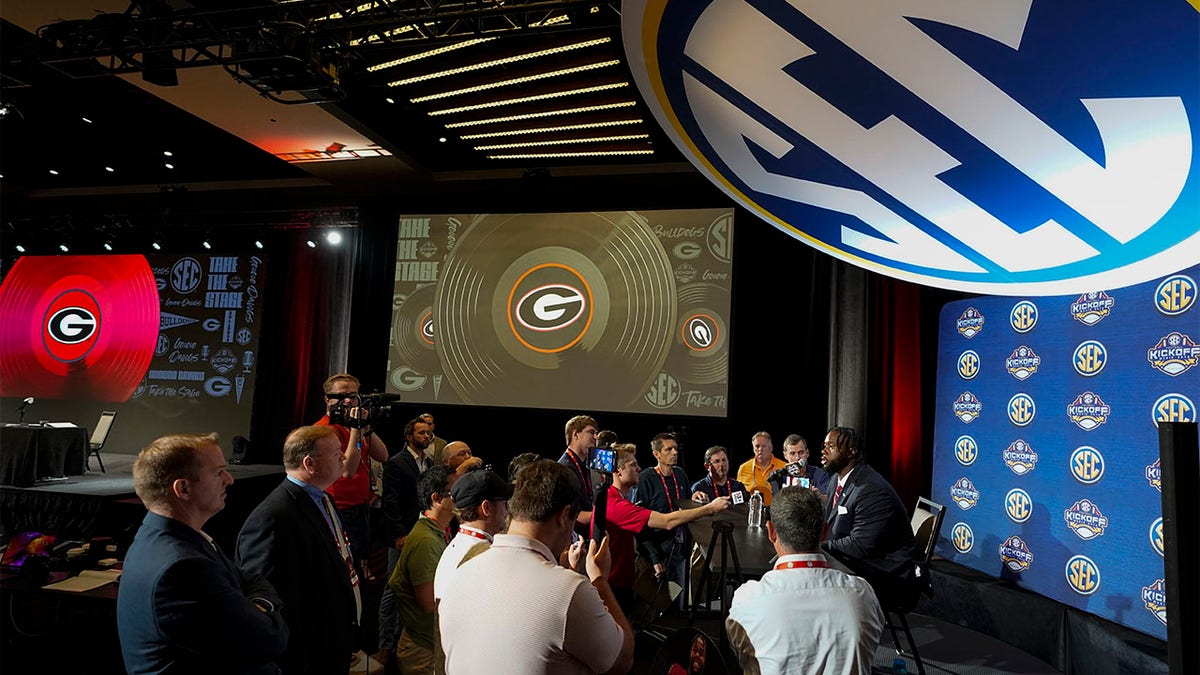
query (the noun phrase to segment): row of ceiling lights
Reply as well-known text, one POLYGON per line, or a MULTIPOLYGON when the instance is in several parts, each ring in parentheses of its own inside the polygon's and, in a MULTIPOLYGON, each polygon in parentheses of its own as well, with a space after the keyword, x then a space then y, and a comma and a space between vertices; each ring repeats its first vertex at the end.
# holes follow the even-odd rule
MULTIPOLYGON (((344 239, 340 230, 332 229, 327 231, 321 236, 310 236, 306 238, 305 243, 309 248, 316 248, 322 239, 330 246, 340 246, 344 239)), ((58 242, 57 249, 61 253, 66 254, 79 247, 75 246, 69 237, 58 242)), ((117 241, 115 237, 109 236, 102 239, 101 248, 106 252, 114 252, 117 247, 117 241)), ((150 241, 150 248, 155 251, 161 251, 164 246, 164 235, 155 233, 150 241)), ((212 250, 214 246, 214 237, 206 232, 200 240, 200 245, 206 250, 212 250)), ((257 249, 261 250, 265 248, 264 240, 261 236, 257 235, 248 241, 257 249)), ((19 241, 12 247, 18 255, 29 253, 30 249, 19 241)), ((180 242, 175 240, 173 248, 180 248, 180 242)))

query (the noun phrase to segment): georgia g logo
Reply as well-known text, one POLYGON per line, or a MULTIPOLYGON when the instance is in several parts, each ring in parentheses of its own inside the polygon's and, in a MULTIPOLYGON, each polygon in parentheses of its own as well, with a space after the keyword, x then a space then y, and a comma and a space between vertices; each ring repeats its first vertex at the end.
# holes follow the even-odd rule
POLYGON ((1194 163, 1200 155, 1200 115, 1193 95, 1200 73, 1197 59, 1161 60, 1159 53, 1194 54, 1196 9, 1188 2, 1144 3, 1136 8, 1137 30, 1111 18, 1136 11, 1120 0, 1031 3, 947 3, 810 0, 787 3, 751 3, 744 0, 627 0, 622 5, 623 45, 640 91, 668 135, 698 169, 739 203, 785 232, 845 261, 907 280, 973 292, 1019 295, 1079 294, 1078 278, 1095 287, 1121 288, 1200 262, 1200 234, 1193 219, 1200 194, 1194 163), (1089 53, 1088 71, 1103 70, 1103 86, 1076 64, 1060 35, 1106 47, 1089 53), (1013 193, 1041 195, 1028 201, 1003 198, 1013 193), (1149 78, 1157 84, 1151 94, 1140 85, 1149 78), (1164 50, 1143 48, 1151 39, 1164 50))
POLYGON ((96 299, 84 290, 72 289, 62 293, 51 302, 45 314, 42 333, 43 343, 49 355, 60 361, 70 363, 84 358, 95 346, 99 337, 101 313, 96 299))
POLYGON ((513 334, 523 346, 541 353, 557 353, 570 348, 581 340, 591 323, 593 311, 590 286, 579 272, 568 266, 556 263, 545 263, 533 267, 520 276, 510 291, 508 301, 508 322, 513 334))

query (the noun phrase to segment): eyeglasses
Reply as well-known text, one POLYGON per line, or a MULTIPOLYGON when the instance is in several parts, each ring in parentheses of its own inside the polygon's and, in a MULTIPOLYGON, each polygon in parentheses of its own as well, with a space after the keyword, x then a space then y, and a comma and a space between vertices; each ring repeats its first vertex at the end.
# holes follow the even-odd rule
POLYGON ((325 399, 331 401, 337 401, 347 399, 357 400, 360 398, 358 393, 331 393, 325 395, 325 399))

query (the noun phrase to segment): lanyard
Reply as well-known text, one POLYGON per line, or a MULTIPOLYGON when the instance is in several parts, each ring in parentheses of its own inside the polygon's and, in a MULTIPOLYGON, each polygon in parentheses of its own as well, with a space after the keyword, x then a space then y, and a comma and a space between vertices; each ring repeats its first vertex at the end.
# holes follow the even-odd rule
POLYGON ((668 503, 668 510, 673 511, 677 509, 676 505, 680 498, 678 481, 676 479, 672 469, 671 473, 672 483, 674 487, 675 496, 673 502, 667 485, 666 478, 655 469, 655 472, 661 480, 668 503))
MULTIPOLYGON (((727 490, 726 496, 732 497, 732 486, 731 481, 727 478, 725 485, 727 490)), ((712 481, 710 476, 710 482, 712 482, 713 487, 715 495, 718 497, 722 496, 719 489, 721 487, 714 482, 716 481, 712 481)))
POLYGON ((797 569, 831 568, 830 562, 823 560, 809 560, 807 561, 791 561, 778 563, 775 567, 774 570, 797 569))
POLYGON ((591 481, 590 472, 585 472, 578 460, 570 449, 565 452, 571 460, 581 480, 581 484, 585 489, 588 494, 588 498, 590 501, 593 488, 591 481))
POLYGON ((491 543, 493 538, 485 533, 466 526, 461 526, 458 533, 491 543))

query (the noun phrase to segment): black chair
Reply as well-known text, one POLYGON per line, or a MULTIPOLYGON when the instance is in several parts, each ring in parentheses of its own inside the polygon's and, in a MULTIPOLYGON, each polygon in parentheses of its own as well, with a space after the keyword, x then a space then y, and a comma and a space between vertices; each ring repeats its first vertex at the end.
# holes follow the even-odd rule
MULTIPOLYGON (((927 583, 930 565, 939 536, 945 513, 945 506, 922 497, 918 501, 911 520, 911 525, 921 560, 917 568, 918 577, 924 577, 926 594, 932 595, 932 587, 927 583)), ((912 658, 917 668, 918 675, 925 675, 925 669, 906 617, 907 609, 887 607, 885 611, 886 626, 891 633, 896 652, 900 656, 912 658), (898 622, 907 640, 908 650, 906 651, 899 639, 896 626, 898 622)))
POLYGON ((89 443, 89 449, 88 454, 85 460, 87 468, 90 471, 90 458, 94 455, 98 462, 102 473, 106 473, 102 460, 100 456, 100 451, 104 445, 112 426, 113 420, 117 413, 114 411, 103 411, 92 434, 89 443))

